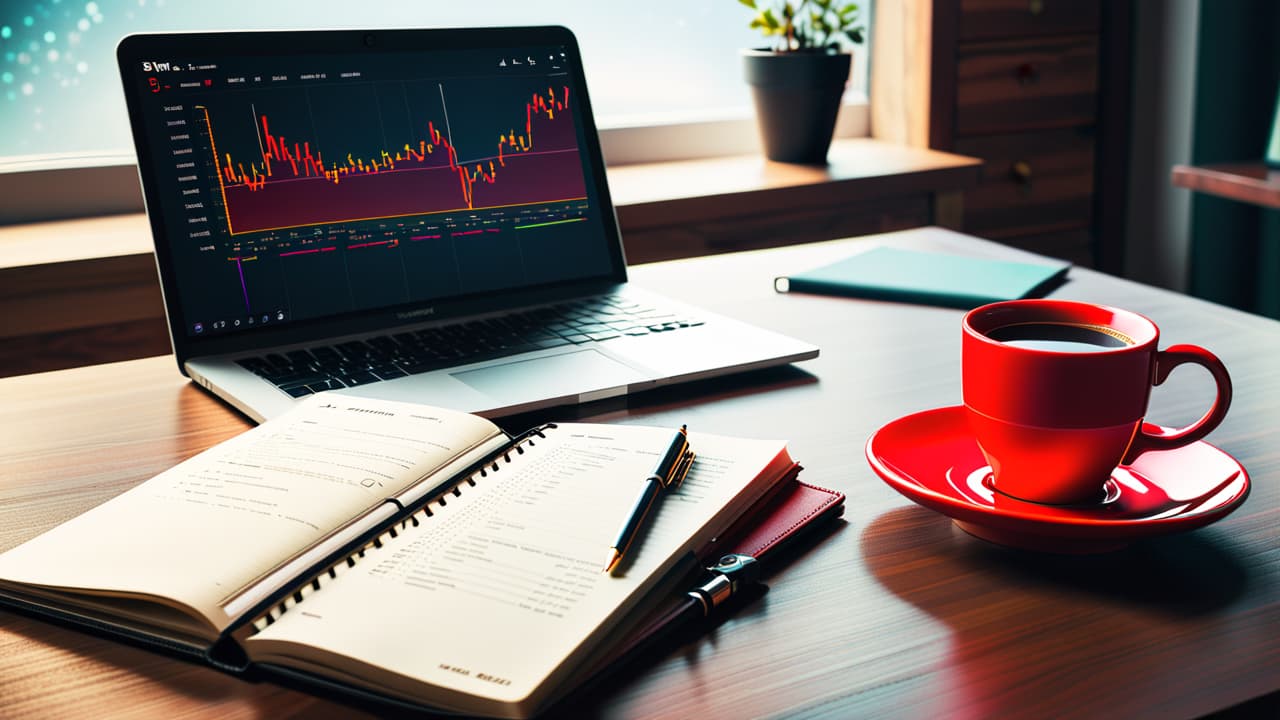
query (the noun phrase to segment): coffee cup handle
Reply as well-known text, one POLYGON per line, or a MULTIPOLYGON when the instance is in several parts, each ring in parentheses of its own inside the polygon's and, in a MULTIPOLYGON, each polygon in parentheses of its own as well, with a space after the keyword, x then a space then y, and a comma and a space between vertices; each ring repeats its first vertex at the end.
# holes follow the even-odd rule
POLYGON ((1203 366, 1211 373, 1216 384, 1217 394, 1213 405, 1198 421, 1184 428, 1171 430, 1144 422, 1135 435, 1121 464, 1132 463, 1139 454, 1151 450, 1168 450, 1184 446, 1200 440, 1217 427, 1225 416, 1232 398, 1232 382, 1224 365, 1214 354, 1199 346, 1183 344, 1171 346, 1157 354, 1152 385, 1158 386, 1166 380, 1174 368, 1186 363, 1194 363, 1203 366))

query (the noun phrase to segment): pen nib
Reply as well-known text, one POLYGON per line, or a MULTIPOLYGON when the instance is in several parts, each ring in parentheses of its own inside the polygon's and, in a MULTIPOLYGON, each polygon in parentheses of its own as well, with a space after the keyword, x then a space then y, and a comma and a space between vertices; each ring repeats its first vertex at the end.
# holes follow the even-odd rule
POLYGON ((608 552, 608 557, 603 572, 607 574, 609 573, 615 568, 622 556, 620 552, 615 548, 610 548, 608 552))

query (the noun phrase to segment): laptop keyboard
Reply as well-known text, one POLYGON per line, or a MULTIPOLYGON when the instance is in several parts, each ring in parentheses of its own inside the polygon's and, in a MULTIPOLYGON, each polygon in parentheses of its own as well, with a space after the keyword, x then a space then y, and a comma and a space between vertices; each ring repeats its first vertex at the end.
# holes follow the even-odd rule
POLYGON ((604 295, 507 315, 284 352, 236 360, 239 365, 269 381, 294 398, 325 390, 356 386, 528 351, 609 341, 622 336, 644 336, 703 324, 702 321, 616 295, 604 295))

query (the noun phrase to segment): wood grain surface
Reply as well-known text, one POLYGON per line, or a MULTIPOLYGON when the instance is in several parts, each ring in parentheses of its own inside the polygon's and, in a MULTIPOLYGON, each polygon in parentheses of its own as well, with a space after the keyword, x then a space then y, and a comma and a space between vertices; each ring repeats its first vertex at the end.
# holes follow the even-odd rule
POLYGON ((1227 163, 1203 166, 1174 165, 1171 172, 1172 183, 1176 186, 1188 188, 1200 192, 1270 208, 1280 208, 1280 169, 1269 168, 1261 162, 1248 163, 1227 163))
POLYGON ((1001 243, 1025 250, 1057 258, 1065 259, 1075 264, 1087 267, 1096 267, 1095 243, 1087 227, 1073 230, 1058 231, 999 239, 1001 243))
POLYGON ((961 8, 960 40, 966 42, 1003 38, 1072 34, 1086 34, 1095 31, 1099 23, 1100 0, 958 0, 961 8))
POLYGON ((966 231, 991 239, 1003 239, 1023 235, 1089 228, 1092 220, 1094 165, 1094 144, 1091 129, 1065 128, 1040 131, 963 137, 956 139, 956 150, 984 158, 983 174, 979 185, 965 193, 964 224, 966 231))
POLYGON ((1097 108, 1097 37, 1089 35, 964 44, 957 54, 956 136, 1092 124, 1097 108))
MULTIPOLYGON (((768 579, 769 590, 709 632, 646 658, 608 684, 577 693, 549 714, 576 717, 1160 717, 1196 717, 1280 690, 1280 452, 1273 437, 1280 422, 1280 323, 1077 268, 1053 296, 1101 302, 1140 311, 1162 326, 1162 345, 1196 342, 1218 353, 1233 374, 1237 393, 1230 413, 1209 440, 1241 460, 1255 483, 1247 503, 1222 522, 1190 533, 1148 540, 1103 556, 1062 557, 1007 550, 970 537, 939 515, 917 507, 879 481, 863 459, 864 442, 879 426, 906 413, 960 402, 960 310, 774 292, 770 281, 881 243, 983 256, 1028 257, 1018 251, 931 227, 879 236, 635 267, 632 278, 642 285, 817 343, 823 355, 798 365, 504 420, 514 430, 541 418, 677 426, 733 435, 786 438, 804 469, 800 479, 848 493, 846 517, 817 543, 768 579)), ((168 356, 0 380, 0 549, 8 548, 249 427, 247 421, 182 379, 168 356)), ((243 718, 386 714, 270 684, 243 681, 203 667, 0 610, 0 715, 11 718, 131 716, 243 718)), ((1153 396, 1149 418, 1168 426, 1192 421, 1205 409, 1213 390, 1207 372, 1178 370, 1153 396)))

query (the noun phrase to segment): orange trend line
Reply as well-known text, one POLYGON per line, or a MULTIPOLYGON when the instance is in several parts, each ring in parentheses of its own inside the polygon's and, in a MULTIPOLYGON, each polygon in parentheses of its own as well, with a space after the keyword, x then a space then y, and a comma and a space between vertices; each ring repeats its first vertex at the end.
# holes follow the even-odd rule
MULTIPOLYGON (((397 151, 394 156, 382 149, 374 159, 354 158, 348 153, 345 166, 333 163, 330 169, 325 168, 321 152, 317 150, 313 153, 309 143, 293 143, 292 150, 283 136, 271 135, 267 115, 260 116, 261 128, 267 146, 261 157, 261 171, 258 164, 250 163, 247 171, 227 153, 225 167, 221 166, 215 147, 213 151, 215 166, 223 192, 230 230, 230 210, 225 201, 225 185, 243 186, 253 192, 263 189, 268 179, 274 176, 272 161, 288 162, 294 177, 323 177, 336 185, 345 176, 351 177, 374 174, 395 168, 395 161, 413 159, 421 163, 437 146, 446 150, 450 169, 458 174, 461 193, 467 209, 474 209, 474 184, 479 180, 493 185, 497 179, 497 167, 505 168, 506 145, 516 152, 533 151, 532 123, 534 116, 545 115, 550 121, 567 107, 568 89, 566 85, 558 99, 554 88, 549 87, 545 95, 534 92, 526 103, 524 134, 518 135, 512 130, 498 137, 496 167, 491 160, 487 171, 479 162, 473 168, 459 165, 456 150, 429 120, 427 140, 419 140, 419 151, 415 152, 410 143, 403 144, 404 155, 397 151)), ((205 107, 206 124, 210 133, 211 148, 213 144, 211 124, 205 107)))
POLYGON ((211 149, 215 164, 215 168, 219 181, 220 191, 223 202, 223 213, 226 220, 229 234, 234 235, 236 234, 232 228, 230 214, 230 209, 227 203, 225 187, 222 178, 221 170, 218 163, 218 158, 214 138, 211 127, 211 123, 207 107, 203 106, 195 106, 203 111, 210 143, 211 149))

